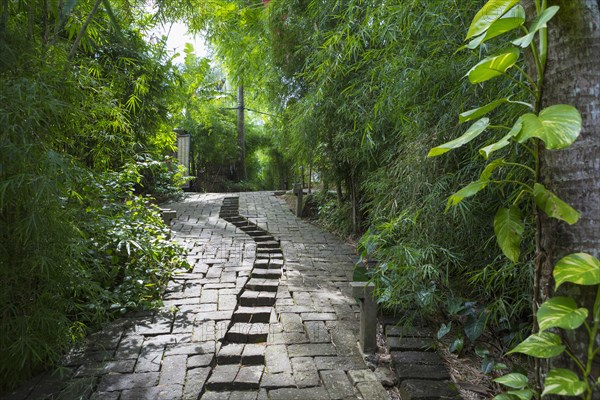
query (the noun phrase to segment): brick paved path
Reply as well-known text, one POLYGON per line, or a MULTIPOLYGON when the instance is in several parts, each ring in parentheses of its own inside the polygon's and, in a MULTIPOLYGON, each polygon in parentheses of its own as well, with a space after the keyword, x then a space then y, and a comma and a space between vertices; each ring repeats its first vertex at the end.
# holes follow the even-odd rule
MULTIPOLYGON (((156 312, 135 314, 119 320, 92 336, 86 349, 72 356, 66 364, 74 372, 60 398, 121 399, 316 399, 388 399, 386 391, 365 364, 357 346, 357 307, 349 288, 355 256, 352 249, 332 236, 293 216, 282 201, 268 193, 243 193, 239 195, 211 194, 191 194, 183 202, 170 205, 179 215, 172 225, 174 239, 189 249, 188 259, 194 270, 179 273, 164 295, 164 308, 156 312)), ((42 394, 57 389, 46 382, 33 386, 27 399, 42 398, 42 394)))

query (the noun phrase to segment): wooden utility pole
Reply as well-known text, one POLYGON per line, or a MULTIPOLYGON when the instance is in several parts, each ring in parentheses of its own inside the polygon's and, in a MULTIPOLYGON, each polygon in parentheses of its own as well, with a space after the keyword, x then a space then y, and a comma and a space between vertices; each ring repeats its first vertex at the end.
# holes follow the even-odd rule
POLYGON ((237 119, 238 142, 239 150, 238 170, 237 172, 239 180, 246 180, 245 150, 245 139, 244 112, 245 108, 244 97, 244 91, 243 84, 238 85, 238 96, 237 119))

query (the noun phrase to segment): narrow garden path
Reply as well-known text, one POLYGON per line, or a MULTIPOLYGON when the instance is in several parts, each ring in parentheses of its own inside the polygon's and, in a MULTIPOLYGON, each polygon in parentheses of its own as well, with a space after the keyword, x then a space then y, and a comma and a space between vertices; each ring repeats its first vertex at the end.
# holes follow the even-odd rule
MULTIPOLYGON (((71 355, 65 364, 68 380, 61 379, 62 399, 86 398, 107 400, 144 399, 371 399, 388 399, 388 394, 365 364, 357 346, 358 308, 349 288, 355 257, 353 249, 331 235, 293 216, 282 201, 267 192, 235 194, 191 194, 183 201, 168 206, 177 210, 178 217, 172 222, 173 238, 188 249, 188 260, 194 270, 180 272, 168 286, 162 310, 128 315, 90 337, 86 347, 71 355)), ((57 390, 57 382, 42 380, 14 398, 35 399, 57 390)))

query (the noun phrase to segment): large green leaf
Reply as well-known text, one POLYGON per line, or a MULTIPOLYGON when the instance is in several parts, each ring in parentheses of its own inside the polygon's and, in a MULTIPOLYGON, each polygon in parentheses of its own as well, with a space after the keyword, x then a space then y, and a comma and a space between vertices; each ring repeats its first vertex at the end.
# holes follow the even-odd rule
POLYGON ((534 186, 534 198, 537 206, 549 216, 566 222, 571 225, 577 222, 581 216, 581 214, 559 198, 553 193, 546 189, 543 185, 536 183, 534 186))
POLYGON ((490 112, 496 108, 500 105, 508 102, 508 98, 503 98, 492 102, 484 106, 477 108, 464 112, 459 115, 459 122, 462 123, 476 119, 477 119, 490 112))
POLYGON ((492 23, 500 18, 508 11, 517 4, 520 0, 490 0, 480 9, 473 19, 467 34, 466 39, 480 35, 487 31, 490 27, 492 23))
POLYGON ((522 389, 527 386, 528 382, 528 377, 522 374, 518 373, 511 373, 497 378, 493 381, 514 389, 522 389))
POLYGON ((488 182, 479 180, 472 182, 455 193, 448 198, 446 210, 447 209, 452 206, 455 206, 461 202, 465 198, 473 196, 477 193, 485 188, 488 184, 488 182))
POLYGON ((521 211, 516 207, 514 206, 509 209, 505 208, 500 208, 494 218, 494 230, 497 242, 499 246, 508 259, 514 262, 518 262, 520 251, 520 245, 525 226, 522 221, 521 211))
POLYGON ((554 357, 562 353, 567 348, 563 345, 559 336, 555 334, 547 332, 543 332, 541 333, 533 334, 519 344, 512 350, 506 354, 517 353, 522 353, 537 358, 549 358, 554 357))
POLYGON ((534 393, 531 389, 523 389, 519 390, 512 390, 507 392, 507 394, 512 395, 521 400, 529 400, 533 397, 534 393))
POLYGON ((564 396, 579 396, 585 392, 586 388, 585 382, 581 381, 575 372, 565 369, 554 369, 549 371, 544 383, 544 390, 541 396, 552 394, 564 396))
POLYGON ((526 19, 525 10, 520 4, 511 9, 505 14, 490 25, 486 32, 476 37, 463 47, 464 48, 474 49, 482 43, 512 30, 523 25, 526 19))
POLYGON ((591 255, 584 253, 575 253, 567 256, 558 261, 553 271, 553 274, 557 288, 565 282, 569 282, 581 285, 595 285, 600 284, 600 261, 591 255))
POLYGON ((540 331, 542 331, 556 327, 564 329, 575 329, 582 325, 588 316, 588 310, 584 308, 578 308, 574 300, 567 297, 554 297, 543 303, 540 307, 537 313, 537 318, 540 331))
POLYGON ((522 121, 520 117, 514 125, 507 135, 506 135, 501 139, 499 141, 487 146, 480 149, 479 152, 485 159, 489 158, 490 154, 503 148, 510 144, 510 139, 518 135, 522 128, 522 121))
POLYGON ((528 33, 524 36, 512 42, 512 43, 516 45, 524 48, 529 46, 533 40, 536 34, 539 30, 547 27, 547 23, 554 17, 559 10, 560 7, 556 6, 549 7, 533 21, 528 33))
POLYGON ((582 119, 578 110, 570 105, 555 105, 544 109, 540 112, 539 116, 529 113, 522 116, 523 126, 517 139, 521 144, 532 137, 536 137, 540 139, 544 142, 547 149, 554 150, 566 148, 572 144, 578 137, 582 128, 582 119))
POLYGON ((431 149, 428 154, 428 157, 432 157, 441 155, 453 149, 460 147, 476 138, 478 136, 489 126, 489 118, 482 118, 473 124, 463 135, 458 138, 446 143, 431 149))
POLYGON ((467 74, 470 82, 474 84, 484 82, 498 76, 503 74, 511 67, 515 64, 519 57, 520 53, 519 48, 513 47, 502 53, 485 58, 472 68, 467 74))

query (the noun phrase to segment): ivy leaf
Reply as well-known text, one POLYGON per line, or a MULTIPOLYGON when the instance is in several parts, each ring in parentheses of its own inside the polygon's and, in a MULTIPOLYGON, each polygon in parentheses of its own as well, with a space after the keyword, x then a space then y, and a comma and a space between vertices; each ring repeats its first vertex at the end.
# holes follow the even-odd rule
POLYGON ((562 353, 567 348, 563 345, 559 336, 555 334, 547 332, 540 332, 542 333, 533 334, 519 344, 512 350, 506 354, 517 353, 522 353, 537 358, 549 358, 554 357, 562 353))
POLYGON ((488 30, 493 22, 497 20, 519 2, 519 0, 490 0, 480 9, 473 19, 467 34, 466 39, 480 35, 488 30))
POLYGON ((541 396, 552 394, 564 396, 579 396, 585 392, 586 388, 586 383, 580 380, 577 374, 572 371, 565 369, 554 369, 549 371, 544 383, 544 390, 541 396))
POLYGON ((581 214, 559 198, 553 193, 546 189, 543 185, 536 183, 534 186, 534 192, 533 192, 536 205, 550 217, 564 221, 571 225, 577 222, 581 216, 581 214))
POLYGON ((553 275, 556 283, 556 289, 565 282, 569 282, 581 285, 595 285, 600 284, 600 262, 597 258, 585 253, 575 253, 567 256, 558 261, 553 271, 553 275))
POLYGON ((503 98, 492 102, 484 106, 477 108, 464 112, 459 115, 459 122, 462 123, 473 120, 479 118, 488 113, 492 111, 500 105, 508 102, 508 98, 503 98))
POLYGON ((522 374, 518 373, 511 373, 497 378, 493 381, 514 389, 522 389, 527 386, 528 382, 528 377, 522 374))
POLYGON ((564 329, 575 329, 582 325, 588 315, 588 310, 584 308, 578 308, 574 300, 566 297, 554 297, 542 304, 537 313, 537 317, 540 331, 546 330, 550 328, 556 327, 564 329))
POLYGON ((478 151, 485 159, 489 158, 490 154, 503 148, 510 144, 510 139, 518 135, 522 128, 522 120, 520 117, 516 122, 513 127, 506 136, 505 136, 497 142, 483 148, 478 151))
POLYGON ((462 146, 468 143, 474 139, 482 133, 489 125, 489 118, 482 118, 473 124, 463 135, 458 138, 446 143, 431 149, 428 154, 428 157, 433 157, 441 155, 451 150, 462 146))
POLYGON ((525 48, 529 46, 533 40, 535 35, 539 30, 547 27, 547 23, 554 17, 559 10, 560 7, 556 6, 549 7, 533 21, 528 33, 524 36, 512 42, 515 45, 520 47, 525 48))
POLYGON ((481 312, 478 316, 470 315, 467 319, 464 329, 466 335, 472 343, 481 336, 484 330, 487 318, 487 314, 485 312, 481 312))
POLYGON ((517 139, 520 144, 532 137, 537 137, 543 141, 547 149, 552 150, 556 150, 565 148, 571 145, 578 137, 582 128, 582 119, 580 113, 576 108, 569 105, 555 105, 546 108, 540 112, 539 117, 530 113, 525 114, 521 117, 523 124, 521 131, 517 139))
POLYGON ((484 82, 503 74, 511 67, 515 64, 519 57, 520 53, 519 48, 513 47, 506 51, 497 55, 491 56, 484 59, 474 66, 467 74, 470 82, 474 84, 484 82))
POLYGON ((459 337, 460 338, 456 338, 450 346, 449 349, 450 352, 453 353, 459 354, 462 350, 464 346, 464 339, 459 337))
POLYGON ((455 193, 448 198, 446 209, 447 211, 451 206, 455 206, 461 202, 465 198, 473 196, 477 193, 482 190, 488 185, 488 181, 481 181, 480 180, 472 182, 455 193))
POLYGON ((493 400, 514 400, 515 398, 515 397, 508 394, 500 394, 495 396, 494 396, 493 400))
POLYGON ((486 41, 503 34, 523 25, 526 19, 525 10, 520 4, 511 9, 505 14, 490 25, 486 32, 476 37, 460 49, 466 48, 474 49, 486 41))
POLYGON ((524 227, 520 210, 513 205, 510 209, 504 208, 499 209, 494 218, 494 230, 498 244, 501 249, 508 259, 516 263, 519 260, 521 239, 524 231, 524 227))

